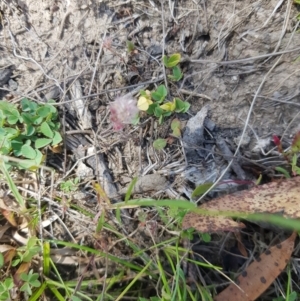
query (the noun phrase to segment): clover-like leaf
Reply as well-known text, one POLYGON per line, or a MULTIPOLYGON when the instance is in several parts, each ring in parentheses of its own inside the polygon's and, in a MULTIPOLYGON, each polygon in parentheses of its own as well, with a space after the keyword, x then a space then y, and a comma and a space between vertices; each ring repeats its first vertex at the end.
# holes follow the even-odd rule
POLYGON ((164 111, 163 109, 158 106, 156 106, 154 110, 154 115, 159 118, 160 117, 163 115, 164 111))
POLYGON ((168 92, 165 86, 164 85, 160 85, 155 91, 151 93, 151 95, 152 99, 159 103, 163 102, 168 93, 168 92))
POLYGON ((42 106, 38 108, 36 112, 37 115, 41 117, 47 117, 51 112, 51 110, 49 106, 42 106))
POLYGON ((137 106, 139 110, 143 111, 147 111, 149 107, 153 102, 150 98, 144 96, 140 96, 138 100, 137 106))
POLYGON ((15 156, 19 156, 22 155, 22 151, 21 151, 23 144, 23 142, 22 141, 18 139, 15 139, 11 141, 11 144, 12 150, 15 156))
POLYGON ((36 155, 36 150, 33 149, 30 145, 24 144, 21 148, 21 152, 22 156, 24 156, 26 158, 31 159, 35 159, 36 155))
POLYGON ((48 145, 52 142, 52 139, 46 138, 38 138, 35 142, 35 148, 40 149, 38 148, 42 148, 48 145))
POLYGON ((172 120, 171 124, 171 128, 173 132, 172 134, 177 137, 180 137, 181 135, 181 124, 179 119, 176 118, 172 120))
POLYGON ((35 127, 33 125, 29 124, 30 125, 26 125, 24 132, 24 135, 28 136, 32 136, 35 132, 35 127))
POLYGON ((183 75, 179 66, 176 66, 172 68, 172 72, 173 74, 168 76, 171 80, 176 81, 180 81, 178 80, 182 79, 183 75))
POLYGON ((40 132, 44 134, 45 136, 49 138, 53 138, 54 134, 49 125, 47 122, 43 122, 41 125, 40 130, 40 132))
POLYGON ((147 114, 151 115, 155 115, 154 114, 156 107, 159 107, 159 104, 158 103, 154 103, 150 105, 147 111, 147 114))
POLYGON ((55 131, 54 134, 53 138, 52 143, 53 146, 58 145, 62 140, 62 138, 59 132, 55 131))
POLYGON ((166 139, 158 138, 160 139, 156 139, 153 143, 153 147, 157 150, 162 150, 164 147, 165 149, 165 147, 167 143, 166 139))
POLYGON ((176 105, 175 112, 180 113, 186 113, 190 107, 190 104, 187 102, 185 102, 178 98, 175 98, 174 100, 176 105))
POLYGON ((173 112, 174 111, 176 107, 175 102, 166 102, 168 103, 164 103, 163 105, 160 105, 160 108, 164 110, 169 112, 173 112))
POLYGON ((170 68, 174 67, 180 62, 181 56, 179 53, 175 53, 176 54, 172 54, 170 57, 164 56, 163 59, 163 64, 164 62, 165 67, 170 68))

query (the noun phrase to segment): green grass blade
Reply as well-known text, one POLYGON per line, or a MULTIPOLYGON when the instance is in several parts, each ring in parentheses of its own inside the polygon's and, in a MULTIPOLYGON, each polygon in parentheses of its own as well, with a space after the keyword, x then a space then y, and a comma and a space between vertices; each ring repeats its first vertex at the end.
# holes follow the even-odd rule
POLYGON ((118 297, 115 301, 117 301, 121 300, 124 296, 134 284, 144 273, 152 263, 152 259, 151 261, 149 261, 147 265, 137 274, 134 278, 126 287, 118 297))
POLYGON ((6 168, 4 161, 1 159, 1 155, 0 157, 0 169, 4 175, 7 181, 7 183, 13 194, 20 206, 22 211, 26 210, 25 203, 22 197, 13 181, 13 180, 10 175, 6 168))
POLYGON ((136 177, 134 177, 129 186, 126 192, 125 197, 125 202, 126 204, 129 200, 134 187, 136 183, 138 178, 136 177))
POLYGON ((45 281, 32 295, 28 300, 29 301, 35 301, 39 299, 39 298, 43 293, 47 286, 47 284, 45 281))

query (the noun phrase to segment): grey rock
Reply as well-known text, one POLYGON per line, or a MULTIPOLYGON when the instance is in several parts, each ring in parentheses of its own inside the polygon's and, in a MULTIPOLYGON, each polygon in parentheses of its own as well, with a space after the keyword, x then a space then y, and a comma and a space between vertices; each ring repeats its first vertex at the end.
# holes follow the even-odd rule
MULTIPOLYGON (((166 189, 168 185, 168 181, 167 181, 166 177, 163 176, 158 174, 148 174, 138 179, 132 191, 133 194, 138 194, 151 191, 158 192, 166 189)), ((127 193, 128 188, 126 187, 119 191, 119 194, 123 195, 127 193)))
POLYGON ((11 79, 8 81, 8 82, 10 89, 14 91, 18 89, 18 84, 15 80, 11 79))
POLYGON ((0 69, 0 86, 2 86, 8 83, 9 80, 12 74, 12 70, 8 69, 0 69))
POLYGON ((200 149, 203 148, 204 136, 204 123, 207 116, 208 111, 209 107, 205 105, 200 111, 187 122, 186 129, 183 135, 183 143, 185 150, 188 162, 194 161, 198 156, 205 157, 206 152, 200 149))

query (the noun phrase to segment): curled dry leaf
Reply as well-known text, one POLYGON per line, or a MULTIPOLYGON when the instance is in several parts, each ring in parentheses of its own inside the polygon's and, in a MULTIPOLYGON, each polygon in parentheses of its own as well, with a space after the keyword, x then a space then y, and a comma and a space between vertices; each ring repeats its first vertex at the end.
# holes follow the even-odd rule
POLYGON ((7 210, 3 209, 1 209, 1 212, 2 214, 6 219, 12 226, 17 227, 18 225, 16 221, 14 216, 14 212, 12 211, 7 210))
POLYGON ((201 207, 198 208, 215 212, 215 215, 202 215, 192 212, 186 214, 182 223, 183 229, 194 228, 200 232, 234 231, 245 226, 244 224, 235 222, 230 218, 222 216, 217 216, 217 212, 239 212, 248 214, 253 213, 273 213, 280 214, 288 218, 300 218, 300 208, 299 204, 300 200, 300 177, 296 177, 290 179, 282 180, 273 182, 242 191, 215 199, 200 206, 201 207))
POLYGON ((213 299, 216 301, 251 301, 256 299, 267 289, 283 270, 287 264, 290 258, 294 248, 294 243, 296 236, 296 231, 290 237, 281 243, 274 246, 267 250, 252 263, 248 267, 238 278, 235 283, 230 284, 230 285, 213 299))

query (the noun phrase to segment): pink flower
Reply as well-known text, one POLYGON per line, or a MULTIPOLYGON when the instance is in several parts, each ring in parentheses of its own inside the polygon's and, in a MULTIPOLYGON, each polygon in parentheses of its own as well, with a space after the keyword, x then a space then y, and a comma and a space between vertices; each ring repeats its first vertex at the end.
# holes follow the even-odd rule
POLYGON ((110 115, 110 120, 113 126, 114 130, 119 131, 123 129, 126 124, 130 124, 138 114, 139 110, 137 107, 137 101, 131 97, 129 96, 124 96, 116 98, 116 100, 109 105, 111 116, 110 115))

